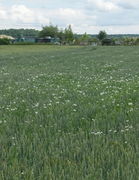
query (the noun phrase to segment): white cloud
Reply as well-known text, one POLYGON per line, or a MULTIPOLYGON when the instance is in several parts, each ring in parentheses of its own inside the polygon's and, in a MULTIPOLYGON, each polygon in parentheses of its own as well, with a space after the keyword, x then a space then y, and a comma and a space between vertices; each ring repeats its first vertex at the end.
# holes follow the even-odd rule
POLYGON ((42 14, 41 11, 36 11, 33 9, 28 8, 24 5, 13 5, 10 9, 10 11, 8 8, 4 8, 0 7, 0 19, 2 19, 4 20, 0 22, 0 25, 1 27, 6 25, 7 26, 8 24, 8 28, 14 26, 19 27, 19 26, 23 27, 26 26, 26 28, 33 28, 31 27, 35 26, 33 27, 40 26, 40 28, 43 23, 48 24, 50 22, 48 18, 44 15, 46 14, 42 14))
POLYGON ((23 5, 13 5, 11 8, 10 12, 9 14, 11 19, 16 22, 31 23, 35 21, 35 13, 31 10, 25 6, 23 5))
POLYGON ((137 0, 111 0, 112 2, 124 9, 135 9, 139 8, 139 1, 137 0))
POLYGON ((89 3, 97 9, 101 11, 117 11, 123 9, 135 9, 139 8, 139 1, 137 0, 87 0, 88 2, 89 3))
POLYGON ((115 11, 120 10, 120 7, 113 2, 109 0, 110 1, 106 0, 88 0, 89 5, 91 5, 93 9, 94 7, 96 10, 105 11, 115 11))
POLYGON ((45 0, 47 1, 41 0, 16 0, 8 1, 0 0, 1 4, 0 5, 0 29, 7 28, 32 28, 41 29, 42 25, 44 26, 49 24, 50 22, 62 28, 66 27, 68 24, 72 24, 73 29, 75 32, 82 33, 86 32, 89 33, 98 33, 99 30, 105 30, 109 33, 139 33, 138 21, 139 17, 138 8, 139 10, 139 0, 81 0, 77 1, 71 0, 45 0))
POLYGON ((6 11, 3 6, 0 5, 0 20, 5 20, 7 18, 7 14, 6 11))
POLYGON ((82 24, 80 27, 75 25, 72 26, 75 32, 79 32, 82 33, 86 32, 90 34, 98 34, 100 30, 104 30, 109 34, 131 34, 131 33, 135 34, 139 34, 139 25, 122 25, 112 26, 114 25, 108 26, 91 26, 90 24, 90 26, 87 24, 82 24))
POLYGON ((90 18, 93 24, 93 21, 95 24, 96 20, 96 16, 94 15, 89 16, 83 11, 78 9, 64 8, 58 8, 60 9, 48 10, 46 13, 44 11, 44 15, 45 13, 48 18, 49 16, 50 18, 50 20, 55 23, 62 24, 65 26, 65 25, 70 24, 77 24, 79 25, 86 21, 88 21, 90 18))
POLYGON ((7 13, 5 11, 5 9, 4 11, 1 7, 0 10, 0 20, 5 20, 7 17, 7 13))

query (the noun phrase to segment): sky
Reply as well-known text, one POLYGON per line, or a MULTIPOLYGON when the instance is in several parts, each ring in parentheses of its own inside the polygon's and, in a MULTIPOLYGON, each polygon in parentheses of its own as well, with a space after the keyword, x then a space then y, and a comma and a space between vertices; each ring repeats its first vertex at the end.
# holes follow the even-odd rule
POLYGON ((75 33, 80 33, 97 34, 100 30, 104 30, 110 34, 139 34, 139 0, 76 0, 18 0, 0 0, 0 29, 19 28, 31 28, 41 30, 43 26, 48 25, 51 23, 58 26, 60 28, 64 28, 71 24, 72 28, 75 33))

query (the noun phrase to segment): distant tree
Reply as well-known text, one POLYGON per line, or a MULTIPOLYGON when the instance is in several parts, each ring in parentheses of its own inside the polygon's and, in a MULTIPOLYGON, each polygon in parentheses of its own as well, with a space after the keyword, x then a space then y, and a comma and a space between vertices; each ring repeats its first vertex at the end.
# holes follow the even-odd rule
POLYGON ((95 37, 90 40, 95 43, 99 43, 99 42, 98 38, 95 37))
POLYGON ((74 45, 79 45, 80 44, 80 40, 79 37, 75 36, 73 42, 74 45))
POLYGON ((64 43, 65 41, 65 34, 63 30, 61 30, 63 29, 59 30, 58 35, 59 38, 61 43, 64 43))
POLYGON ((97 34, 97 38, 101 41, 107 38, 107 33, 104 31, 100 31, 98 35, 97 34))
POLYGON ((92 41, 92 37, 85 32, 79 39, 80 43, 80 44, 89 45, 91 42, 92 41))
POLYGON ((84 41, 88 42, 91 38, 86 32, 81 36, 81 40, 84 41))
POLYGON ((0 30, 0 34, 8 35, 14 37, 15 38, 19 38, 27 36, 36 37, 38 36, 39 32, 38 30, 32 29, 3 29, 5 30, 0 30))
POLYGON ((132 37, 125 37, 124 39, 123 37, 124 45, 136 45, 137 43, 135 42, 137 42, 136 38, 132 37))
POLYGON ((70 24, 67 28, 66 27, 64 31, 65 37, 65 39, 67 43, 69 43, 73 42, 74 38, 74 35, 70 24))
POLYGON ((57 26, 54 26, 51 24, 48 26, 43 27, 39 34, 40 37, 43 37, 50 36, 54 38, 54 37, 58 37, 58 33, 59 31, 57 26))
POLYGON ((139 38, 136 38, 135 45, 139 45, 139 38))

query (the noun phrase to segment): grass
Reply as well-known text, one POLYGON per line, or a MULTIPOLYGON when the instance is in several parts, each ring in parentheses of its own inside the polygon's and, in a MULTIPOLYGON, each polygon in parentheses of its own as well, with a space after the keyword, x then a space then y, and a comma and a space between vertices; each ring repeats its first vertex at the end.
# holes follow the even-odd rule
POLYGON ((26 180, 104 180, 138 180, 139 176, 139 130, 139 47, 71 47, 49 46, 28 46, 0 46, 0 146, 0 180, 17 180, 21 179, 26 180))

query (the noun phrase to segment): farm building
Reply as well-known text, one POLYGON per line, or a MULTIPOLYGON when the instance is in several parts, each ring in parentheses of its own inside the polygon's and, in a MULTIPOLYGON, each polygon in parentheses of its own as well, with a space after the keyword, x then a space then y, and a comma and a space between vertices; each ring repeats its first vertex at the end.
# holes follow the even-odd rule
POLYGON ((10 44, 8 43, 12 44, 15 40, 16 39, 11 36, 5 35, 0 35, 0 45, 6 44, 10 44))
POLYGON ((39 43, 51 43, 52 39, 49 35, 48 37, 42 38, 36 38, 36 42, 39 43))
POLYGON ((60 42, 60 39, 58 38, 53 38, 49 36, 42 38, 36 38, 36 42, 39 43, 51 43, 55 44, 60 42))
POLYGON ((28 35, 27 37, 23 37, 17 38, 16 37, 15 42, 21 42, 34 43, 36 42, 36 37, 30 37, 32 36, 29 37, 28 35))
POLYGON ((16 39, 11 36, 4 35, 0 35, 0 39, 6 39, 13 40, 16 39))
POLYGON ((54 44, 59 42, 60 41, 59 38, 53 38, 49 36, 47 37, 42 38, 32 37, 26 36, 28 37, 23 37, 15 39, 15 42, 19 42, 34 43, 54 43, 54 44))
POLYGON ((122 45, 123 44, 122 40, 115 40, 115 45, 122 45))

